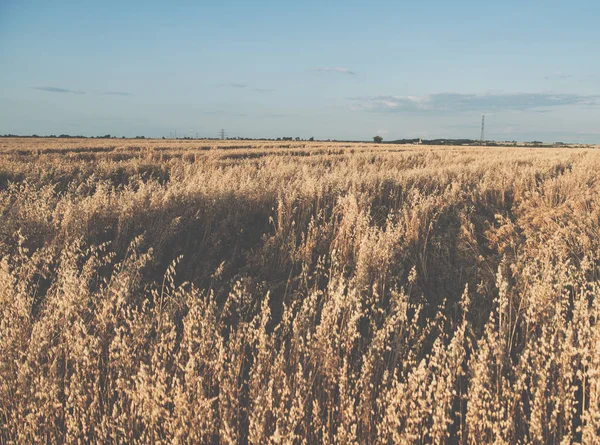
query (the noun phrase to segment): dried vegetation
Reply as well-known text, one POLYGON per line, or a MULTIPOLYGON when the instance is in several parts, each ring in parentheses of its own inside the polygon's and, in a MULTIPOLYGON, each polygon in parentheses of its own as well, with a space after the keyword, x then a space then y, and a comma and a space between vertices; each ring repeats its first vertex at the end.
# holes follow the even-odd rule
POLYGON ((182 141, 44 140, 1 139, 0 144, 0 443, 333 443, 350 444, 501 443, 562 444, 599 442, 600 420, 600 182, 600 152, 593 149, 554 149, 379 146, 369 144, 182 141))

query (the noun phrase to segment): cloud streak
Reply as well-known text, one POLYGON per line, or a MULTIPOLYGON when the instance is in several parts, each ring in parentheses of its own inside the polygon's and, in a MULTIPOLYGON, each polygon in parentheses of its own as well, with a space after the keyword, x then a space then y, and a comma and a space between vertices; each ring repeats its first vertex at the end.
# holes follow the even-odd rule
MULTIPOLYGON (((38 86, 36 87, 31 87, 34 89, 46 92, 64 94, 75 94, 79 95, 86 94, 86 92, 81 90, 74 90, 65 88, 49 86, 38 86)), ((91 94, 99 94, 105 96, 133 96, 133 94, 128 92, 118 91, 108 91, 104 92, 92 91, 91 94)))
POLYGON ((586 96, 574 94, 546 93, 481 94, 440 93, 423 96, 393 96, 389 95, 367 96, 350 98, 353 110, 378 112, 435 113, 481 111, 481 112, 502 111, 535 111, 539 112, 558 107, 574 105, 587 105, 591 106, 600 105, 600 95, 590 95, 586 96))
MULTIPOLYGON (((241 89, 246 89, 251 87, 252 86, 247 83, 241 82, 224 82, 226 83, 221 83, 217 85, 220 87, 226 88, 241 89)), ((274 91, 274 89, 267 88, 253 87, 250 89, 254 92, 263 93, 269 93, 274 91)))
POLYGON ((342 74, 353 75, 356 73, 355 72, 347 68, 339 67, 317 67, 319 68, 315 68, 311 71, 323 73, 337 73, 342 74))
POLYGON ((596 73, 594 74, 590 74, 586 76, 581 79, 582 82, 596 83, 600 83, 600 73, 596 73))
POLYGON ((133 94, 128 92, 113 91, 110 91, 102 93, 102 95, 113 96, 133 96, 133 94))
POLYGON ((248 85, 246 83, 232 82, 228 82, 226 83, 222 83, 218 85, 222 87, 235 88, 246 88, 248 85))
POLYGON ((545 80, 565 80, 572 79, 573 75, 566 73, 558 71, 555 72, 544 77, 545 80))
POLYGON ((247 117, 248 115, 244 113, 226 111, 224 110, 211 110, 209 111, 202 111, 201 114, 209 116, 218 116, 237 117, 247 117))
POLYGON ((74 90, 63 88, 48 86, 39 86, 37 87, 33 87, 33 89, 39 90, 47 92, 57 93, 68 94, 85 94, 85 92, 84 91, 74 90))

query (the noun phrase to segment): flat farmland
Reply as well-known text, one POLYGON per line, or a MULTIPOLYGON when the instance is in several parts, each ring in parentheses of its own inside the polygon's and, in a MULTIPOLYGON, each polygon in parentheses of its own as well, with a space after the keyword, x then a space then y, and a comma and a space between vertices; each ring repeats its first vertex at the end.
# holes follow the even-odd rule
POLYGON ((600 429, 600 150, 593 146, 560 148, 441 146, 289 141, 0 138, 0 443, 123 443, 595 443, 600 429))

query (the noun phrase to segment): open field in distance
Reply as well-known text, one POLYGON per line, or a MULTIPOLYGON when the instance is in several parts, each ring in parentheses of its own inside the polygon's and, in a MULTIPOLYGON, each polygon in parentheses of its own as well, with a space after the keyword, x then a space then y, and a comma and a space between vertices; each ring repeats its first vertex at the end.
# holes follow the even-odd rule
POLYGON ((314 142, 4 138, 0 140, 0 443, 400 443, 517 444, 598 443, 600 428, 600 151, 598 147, 560 148, 443 147, 314 142))

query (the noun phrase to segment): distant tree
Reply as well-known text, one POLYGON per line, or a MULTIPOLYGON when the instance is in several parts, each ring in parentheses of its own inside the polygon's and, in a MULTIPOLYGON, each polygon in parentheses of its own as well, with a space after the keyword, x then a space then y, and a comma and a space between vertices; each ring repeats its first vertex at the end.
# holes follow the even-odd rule
POLYGON ((372 138, 375 143, 381 143, 383 140, 384 139, 380 136, 376 136, 372 138))
POLYGON ((314 137, 310 137, 309 140, 309 141, 313 142, 314 141, 314 137))

